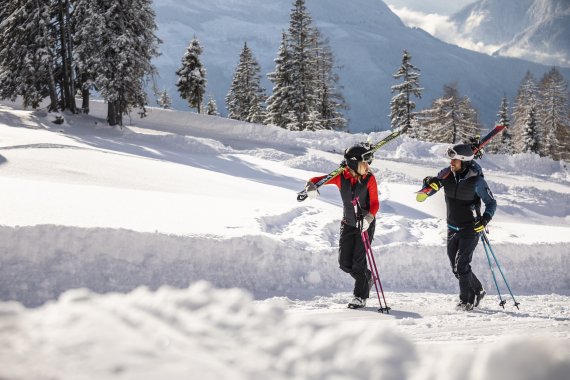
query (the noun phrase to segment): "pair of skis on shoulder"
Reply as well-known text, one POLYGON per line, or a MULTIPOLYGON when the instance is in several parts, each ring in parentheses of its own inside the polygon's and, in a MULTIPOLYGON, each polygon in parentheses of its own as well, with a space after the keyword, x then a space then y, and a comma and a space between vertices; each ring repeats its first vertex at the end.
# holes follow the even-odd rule
MULTIPOLYGON (((473 146, 473 153, 476 154, 480 152, 487 143, 506 128, 504 125, 498 125, 473 146)), ((406 132, 407 128, 403 127, 398 130, 391 133, 374 145, 364 154, 369 156, 391 141, 406 132)), ((328 174, 314 185, 319 188, 338 175, 346 168, 346 162, 343 160, 339 167, 328 174)), ((424 185, 416 194, 416 199, 418 202, 422 202, 438 191, 428 185, 424 185)), ((304 201, 308 196, 305 189, 297 193, 297 200, 300 202, 304 201)), ((451 169, 448 167, 439 174, 438 179, 446 179, 451 173, 451 169)))
MULTIPOLYGON (((489 143, 491 139, 492 139, 502 131, 506 127, 503 125, 497 125, 497 126, 481 139, 480 139, 478 143, 473 145, 473 150, 474 156, 481 152, 484 146, 489 143)), ((436 193, 440 189, 434 189, 428 185, 424 185, 420 190, 416 192, 416 200, 419 202, 423 202, 429 197, 436 193)), ((438 176, 439 179, 442 180, 448 177, 451 173, 450 167, 446 167, 438 176)))
MULTIPOLYGON (((407 127, 403 127, 386 136, 377 143, 371 146, 369 150, 362 155, 373 155, 375 152, 388 143, 399 136, 405 133, 408 128, 407 127)), ((327 175, 314 185, 318 188, 322 186, 335 177, 340 174, 344 170, 346 166, 346 162, 343 160, 338 168, 334 170, 327 175)), ((297 193, 297 200, 300 202, 304 201, 308 196, 305 189, 297 193)))

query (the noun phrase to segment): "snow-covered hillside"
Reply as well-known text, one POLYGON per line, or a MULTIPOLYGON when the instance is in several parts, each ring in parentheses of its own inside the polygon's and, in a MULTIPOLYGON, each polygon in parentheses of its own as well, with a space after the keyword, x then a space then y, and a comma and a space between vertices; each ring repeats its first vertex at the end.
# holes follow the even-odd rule
POLYGON ((376 293, 365 310, 347 310, 353 280, 337 268, 338 229, 342 212, 336 187, 323 187, 319 200, 295 201, 307 178, 337 168, 343 149, 364 139, 378 140, 386 133, 352 134, 329 132, 296 132, 185 112, 150 109, 149 118, 127 117, 124 129, 112 129, 104 123, 105 104, 92 103, 92 115, 66 115, 64 125, 53 124, 54 115, 23 110, 16 104, 2 103, 0 107, 0 198, 3 202, 0 222, 0 379, 155 379, 160 378, 247 379, 267 378, 286 379, 565 379, 570 368, 570 178, 566 164, 530 155, 486 155, 481 162, 499 205, 489 236, 521 309, 517 310, 504 286, 501 290, 508 302, 504 311, 500 306, 483 249, 478 246, 472 266, 489 293, 478 310, 467 313, 455 311, 457 283, 450 270, 445 252, 445 209, 441 193, 419 204, 413 195, 423 177, 446 166, 445 146, 400 138, 377 152, 373 167, 379 182, 381 209, 373 245, 391 314, 377 314, 376 293))
MULTIPOLYGON (((354 0, 328 0, 306 2, 315 24, 329 40, 337 61, 342 91, 351 108, 347 113, 350 131, 357 132, 389 129, 391 86, 397 84, 393 77, 402 60, 403 49, 407 49, 412 56, 412 63, 421 69, 421 85, 425 90, 417 102, 419 108, 429 107, 434 99, 442 95, 444 85, 457 82, 461 94, 469 97, 480 112, 480 120, 487 126, 494 124, 501 98, 506 95, 513 100, 526 72, 530 70, 539 79, 550 67, 516 59, 489 56, 447 44, 420 29, 407 27, 382 1, 354 0)), ((160 47, 161 55, 154 61, 159 73, 157 80, 158 88, 167 90, 172 97, 174 108, 188 111, 187 103, 179 98, 175 84, 177 79, 175 74, 190 40, 196 35, 205 49, 201 57, 207 72, 208 88, 206 92, 215 98, 220 111, 225 114, 225 99, 245 41, 260 64, 264 87, 271 93, 272 85, 264 75, 275 70, 275 61, 281 39, 281 33, 289 28, 289 17, 293 2, 284 0, 242 0, 238 1, 212 0, 206 2, 199 0, 163 0, 154 2, 157 17, 158 35, 163 42, 160 47)), ((561 69, 565 78, 570 78, 570 69, 561 69)))

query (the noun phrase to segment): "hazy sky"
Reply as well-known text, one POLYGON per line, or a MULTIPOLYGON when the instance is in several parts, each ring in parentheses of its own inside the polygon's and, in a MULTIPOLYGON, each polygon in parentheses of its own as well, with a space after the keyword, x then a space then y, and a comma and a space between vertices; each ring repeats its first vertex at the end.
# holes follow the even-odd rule
POLYGON ((383 0, 387 4, 399 8, 407 7, 411 10, 426 13, 437 13, 443 15, 450 15, 458 11, 466 5, 474 2, 477 0, 383 0))

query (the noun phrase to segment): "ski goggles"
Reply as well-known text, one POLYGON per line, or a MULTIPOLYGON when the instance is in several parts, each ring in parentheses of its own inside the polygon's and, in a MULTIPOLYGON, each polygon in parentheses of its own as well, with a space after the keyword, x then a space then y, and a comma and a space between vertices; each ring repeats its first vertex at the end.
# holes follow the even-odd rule
POLYGON ((466 156, 458 153, 451 147, 450 146, 447 150, 447 157, 449 157, 451 159, 457 159, 463 161, 469 161, 473 159, 473 154, 469 155, 471 156, 466 156))
POLYGON ((366 152, 361 155, 363 161, 369 164, 369 165, 372 164, 372 163, 374 159, 374 152, 366 152))

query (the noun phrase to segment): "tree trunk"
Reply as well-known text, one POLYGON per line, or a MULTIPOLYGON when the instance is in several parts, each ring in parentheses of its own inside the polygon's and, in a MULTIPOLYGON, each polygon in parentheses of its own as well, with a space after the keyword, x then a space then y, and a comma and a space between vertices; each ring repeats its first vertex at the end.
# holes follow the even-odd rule
POLYGON ((114 126, 118 124, 117 117, 117 103, 115 100, 114 102, 110 102, 108 103, 108 107, 107 120, 110 126, 114 126))
POLYGON ((58 3, 59 7, 58 16, 59 25, 60 49, 62 67, 62 71, 61 84, 62 89, 61 96, 62 94, 61 104, 63 110, 69 108, 70 100, 70 91, 69 87, 70 77, 67 58, 67 34, 65 31, 64 4, 63 0, 59 0, 58 3))
POLYGON ((75 101, 75 81, 73 67, 73 47, 71 35, 71 28, 70 15, 69 11, 70 7, 69 0, 65 0, 65 28, 64 32, 66 33, 67 41, 67 59, 70 78, 69 76, 69 87, 70 95, 68 107, 71 112, 76 113, 77 109, 75 101))
POLYGON ((82 76, 81 83, 82 87, 82 105, 81 107, 82 113, 89 114, 89 109, 90 91, 87 85, 86 85, 88 81, 88 75, 84 73, 82 76))

